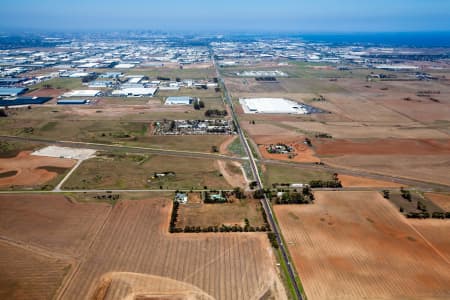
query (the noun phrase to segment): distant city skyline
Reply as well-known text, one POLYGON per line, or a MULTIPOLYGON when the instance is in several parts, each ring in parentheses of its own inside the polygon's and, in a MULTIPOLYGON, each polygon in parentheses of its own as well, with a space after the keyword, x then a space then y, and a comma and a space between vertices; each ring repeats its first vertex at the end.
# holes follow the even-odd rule
POLYGON ((260 1, 251 0, 205 1, 205 0, 158 2, 139 0, 118 1, 110 0, 89 1, 87 0, 71 1, 41 0, 2 0, 0 14, 0 31, 38 30, 68 31, 145 30, 176 31, 230 32, 234 31, 263 32, 369 32, 450 31, 450 1, 446 0, 425 1, 421 0, 381 0, 372 2, 352 0, 331 1, 327 0, 305 1, 300 0, 260 1))

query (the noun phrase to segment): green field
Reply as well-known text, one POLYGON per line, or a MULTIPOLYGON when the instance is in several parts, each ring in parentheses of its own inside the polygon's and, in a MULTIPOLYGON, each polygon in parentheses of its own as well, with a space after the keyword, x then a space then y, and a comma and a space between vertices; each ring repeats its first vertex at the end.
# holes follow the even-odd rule
POLYGON ((153 155, 130 155, 110 153, 106 155, 85 161, 75 172, 64 185, 64 189, 161 189, 202 189, 205 187, 215 189, 230 189, 231 187, 224 179, 216 168, 213 160, 153 155), (171 176, 159 178, 152 178, 155 172, 175 172, 175 176, 171 176))
POLYGON ((69 89, 67 90, 76 89, 86 89, 87 87, 83 85, 81 79, 79 78, 54 78, 49 80, 48 80, 35 85, 30 88, 31 91, 39 89, 44 87, 45 86, 50 86, 51 88, 62 89, 69 89))
POLYGON ((229 137, 220 135, 190 136, 153 136, 148 130, 152 121, 138 121, 134 122, 115 120, 97 120, 69 119, 59 118, 47 119, 39 118, 33 119, 30 114, 30 119, 24 118, 8 118, 0 119, 0 134, 7 135, 14 135, 24 137, 29 137, 42 138, 50 140, 59 140, 87 142, 107 144, 118 144, 132 146, 202 152, 211 152, 211 146, 219 146, 229 137))
POLYGON ((302 166, 296 167, 276 165, 265 165, 265 169, 263 173, 264 182, 266 186, 268 186, 277 183, 308 183, 312 180, 332 180, 333 178, 332 173, 324 171, 318 170, 302 169, 302 166))

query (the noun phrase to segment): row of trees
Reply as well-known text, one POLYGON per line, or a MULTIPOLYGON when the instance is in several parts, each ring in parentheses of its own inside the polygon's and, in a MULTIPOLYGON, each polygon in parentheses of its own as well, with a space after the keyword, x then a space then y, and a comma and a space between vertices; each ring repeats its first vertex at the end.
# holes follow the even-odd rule
POLYGON ((196 100, 193 101, 193 106, 195 110, 199 110, 205 107, 205 105, 203 101, 201 100, 196 99, 196 100))
POLYGON ((205 116, 208 117, 224 117, 228 115, 228 112, 225 110, 211 109, 209 109, 205 111, 205 116))
POLYGON ((179 205, 181 205, 177 202, 174 202, 173 204, 173 208, 170 221, 169 232, 172 233, 176 232, 180 232, 183 230, 181 229, 176 227, 176 223, 178 219, 178 213, 179 205))
POLYGON ((450 219, 450 212, 433 212, 431 215, 429 212, 423 211, 421 212, 408 212, 406 215, 407 218, 415 218, 424 219, 428 218, 443 219, 450 219))
MULTIPOLYGON (((225 225, 217 226, 210 226, 206 227, 194 226, 185 226, 185 228, 180 231, 176 231, 178 232, 191 233, 212 232, 216 233, 221 232, 266 232, 269 230, 267 226, 256 226, 256 227, 248 225, 243 226, 236 224, 235 225, 229 226, 225 225)), ((179 227, 178 230, 180 230, 179 227)))

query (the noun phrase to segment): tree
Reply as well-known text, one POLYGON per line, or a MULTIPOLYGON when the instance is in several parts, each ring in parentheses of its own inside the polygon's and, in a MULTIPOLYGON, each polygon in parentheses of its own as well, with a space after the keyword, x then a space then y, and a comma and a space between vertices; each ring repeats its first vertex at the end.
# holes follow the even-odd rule
POLYGON ((211 148, 211 150, 214 154, 215 153, 219 152, 219 150, 217 146, 215 145, 214 144, 211 148))

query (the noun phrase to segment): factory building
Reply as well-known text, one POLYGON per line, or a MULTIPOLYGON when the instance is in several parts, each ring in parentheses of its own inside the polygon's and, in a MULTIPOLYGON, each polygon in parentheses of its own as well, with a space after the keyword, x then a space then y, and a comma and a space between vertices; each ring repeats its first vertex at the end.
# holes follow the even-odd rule
POLYGON ((112 94, 114 96, 118 96, 137 97, 141 97, 145 96, 152 97, 154 96, 158 89, 156 88, 123 88, 125 89, 117 90, 113 91, 112 94))
POLYGON ((58 100, 57 103, 59 105, 82 105, 89 104, 90 102, 90 100, 84 99, 65 99, 63 100, 58 100))
POLYGON ((94 97, 102 95, 100 90, 73 90, 73 91, 63 94, 63 97, 94 97))
POLYGON ((172 96, 166 98, 165 105, 189 105, 193 103, 196 99, 192 97, 186 96, 172 96))
POLYGON ((20 88, 4 87, 0 87, 0 97, 14 97, 22 94, 26 92, 28 90, 25 88, 20 88))

